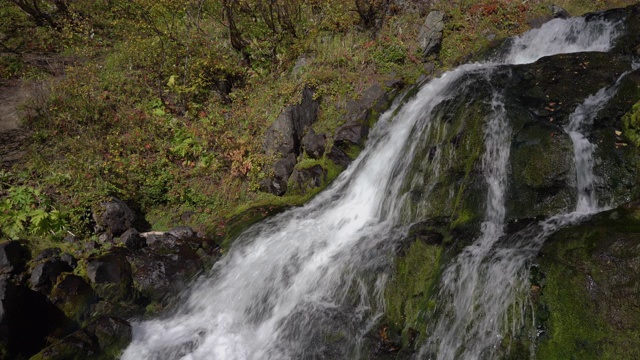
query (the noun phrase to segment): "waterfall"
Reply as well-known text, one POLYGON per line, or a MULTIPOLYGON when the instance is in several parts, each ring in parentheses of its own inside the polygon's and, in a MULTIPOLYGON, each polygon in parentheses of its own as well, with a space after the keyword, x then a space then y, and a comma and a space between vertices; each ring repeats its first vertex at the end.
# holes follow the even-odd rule
POLYGON ((323 350, 316 338, 325 336, 323 322, 331 321, 330 334, 344 332, 345 357, 356 356, 359 339, 369 330, 382 310, 381 295, 386 275, 376 270, 388 261, 388 249, 392 246, 393 226, 397 221, 400 184, 408 166, 415 143, 411 141, 429 122, 431 112, 436 105, 455 94, 455 89, 463 86, 460 76, 483 66, 467 65, 425 85, 411 102, 405 105, 392 118, 393 109, 382 116, 370 135, 368 145, 357 160, 335 180, 333 184, 304 207, 290 210, 251 228, 237 239, 227 255, 215 265, 212 276, 195 284, 178 312, 171 317, 134 324, 134 338, 123 359, 287 359, 323 357, 323 350), (353 292, 357 293, 358 302, 353 303, 353 292))
POLYGON ((595 147, 588 139, 584 132, 592 125, 597 113, 615 94, 620 82, 629 72, 625 72, 618 79, 614 85, 601 89, 597 93, 590 96, 570 115, 569 122, 564 129, 571 139, 574 147, 574 161, 576 169, 577 191, 577 201, 576 212, 588 214, 595 213, 599 208, 595 192, 596 178, 593 172, 594 159, 593 154, 595 147))
POLYGON ((491 321, 497 314, 486 312, 480 315, 487 317, 483 319, 487 324, 481 328, 474 328, 473 332, 468 331, 470 319, 477 320, 476 312, 478 300, 479 286, 485 286, 479 277, 484 275, 481 269, 483 262, 492 249, 494 244, 503 234, 505 211, 504 201, 507 179, 506 175, 509 156, 511 132, 508 126, 505 108, 498 95, 494 93, 492 104, 492 113, 485 130, 485 151, 482 161, 483 172, 488 189, 485 220, 481 227, 481 234, 473 244, 465 248, 453 261, 444 272, 441 280, 442 286, 438 296, 447 307, 432 333, 431 343, 438 340, 437 353, 439 358, 452 359, 456 356, 457 350, 464 345, 465 350, 472 355, 491 338, 500 335, 500 325, 491 321))
POLYGON ((428 329, 429 341, 420 349, 420 357, 443 359, 473 359, 496 358, 504 333, 515 334, 525 321, 524 317, 529 303, 517 294, 526 294, 529 276, 528 269, 547 237, 562 227, 578 222, 586 216, 600 211, 595 190, 597 179, 593 171, 595 145, 588 140, 587 134, 599 110, 603 108, 616 93, 619 83, 629 72, 624 72, 612 86, 605 87, 583 101, 569 117, 569 123, 563 128, 573 142, 576 182, 577 203, 574 211, 566 214, 559 214, 515 234, 502 243, 504 215, 505 171, 510 144, 507 140, 509 131, 502 111, 495 113, 488 123, 485 142, 487 146, 483 160, 483 167, 488 188, 486 218, 482 225, 482 233, 472 244, 464 249, 444 271, 438 296, 440 308, 435 327, 428 329))
POLYGON ((529 278, 528 269, 547 237, 562 227, 576 223, 585 217, 600 210, 595 192, 596 177, 593 172, 593 154, 595 146, 589 142, 586 135, 598 111, 615 95, 619 82, 628 73, 623 73, 614 85, 604 88, 587 98, 569 117, 569 123, 564 127, 573 142, 576 177, 577 204, 574 212, 557 215, 513 235, 507 241, 500 241, 503 235, 505 174, 509 145, 505 138, 509 131, 504 120, 504 112, 499 112, 491 118, 487 127, 487 148, 482 162, 488 189, 486 219, 482 226, 482 233, 474 243, 463 250, 444 271, 438 296, 441 308, 436 326, 428 331, 430 338, 420 352, 421 356, 442 359, 475 359, 496 357, 504 332, 514 334, 522 326, 528 302, 517 295, 526 293, 529 278))
MULTIPOLYGON (((371 133, 365 150, 328 188, 303 207, 292 209, 251 227, 236 240, 230 250, 214 267, 208 277, 195 282, 177 310, 163 318, 134 323, 133 340, 122 359, 272 359, 359 358, 363 338, 377 323, 384 308, 383 292, 392 260, 389 255, 396 240, 404 235, 398 218, 404 197, 401 185, 411 163, 418 140, 435 123, 434 109, 444 101, 455 98, 474 80, 469 74, 489 77, 502 64, 533 62, 540 57, 563 52, 588 51, 607 51, 619 28, 602 20, 587 21, 578 19, 556 20, 513 40, 511 51, 501 61, 482 64, 466 64, 426 84, 405 104, 398 103, 380 118, 371 133)), ((573 213, 552 218, 519 234, 520 241, 512 241, 518 246, 501 247, 505 215, 504 201, 511 132, 507 123, 508 116, 499 91, 495 90, 490 104, 492 110, 484 131, 485 149, 482 161, 483 175, 488 188, 486 210, 480 234, 472 245, 463 250, 443 273, 437 325, 428 335, 434 334, 421 350, 419 355, 445 359, 458 358, 478 358, 482 354, 490 354, 498 344, 506 311, 513 304, 526 262, 534 255, 547 234, 576 218, 573 213)), ((594 177, 587 158, 593 151, 589 145, 582 145, 580 157, 586 159, 575 166, 585 174, 577 190, 585 193, 586 209, 592 209, 594 177)), ((584 104, 583 116, 566 129, 585 139, 583 132, 597 107, 584 104)))
POLYGON ((585 18, 573 18, 569 20, 553 19, 540 28, 531 30, 524 34, 513 39, 511 47, 503 62, 511 64, 522 64, 534 62, 542 57, 556 54, 593 51, 608 51, 611 46, 611 41, 618 36, 619 28, 616 24, 611 24, 601 20, 587 22, 585 18))

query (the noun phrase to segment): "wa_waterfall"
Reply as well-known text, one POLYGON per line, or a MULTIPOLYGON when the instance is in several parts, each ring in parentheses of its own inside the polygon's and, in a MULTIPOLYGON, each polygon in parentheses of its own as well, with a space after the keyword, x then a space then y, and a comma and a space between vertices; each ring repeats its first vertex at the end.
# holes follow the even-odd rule
MULTIPOLYGON (((463 65, 427 83, 406 103, 398 101, 377 122, 362 153, 332 184, 303 207, 291 209, 251 227, 236 240, 228 253, 216 263, 207 277, 197 280, 183 296, 181 304, 175 312, 162 318, 134 323, 133 340, 122 359, 193 359, 361 359, 363 338, 378 324, 385 307, 383 294, 389 275, 385 270, 393 261, 389 254, 405 229, 400 224, 400 212, 407 195, 401 186, 411 164, 418 139, 437 121, 434 110, 438 104, 453 98, 475 79, 468 74, 482 75, 490 85, 492 73, 502 65, 531 63, 542 57, 561 53, 609 50, 621 26, 599 20, 556 19, 511 41, 510 50, 500 58, 486 63, 463 65), (327 341, 331 334, 338 334, 336 341, 327 341)), ((565 130, 573 140, 578 200, 574 213, 559 214, 510 236, 510 241, 504 243, 505 201, 510 131, 500 89, 492 89, 491 114, 485 122, 482 172, 487 188, 484 222, 474 242, 453 259, 441 276, 433 326, 423 330, 430 336, 415 355, 419 359, 475 359, 494 358, 505 328, 523 323, 524 312, 516 310, 526 306, 526 281, 528 265, 548 235, 560 228, 600 209, 594 187, 597 180, 593 173, 593 146, 585 136, 597 111, 615 94, 617 85, 613 84, 584 101, 573 113, 565 130)))

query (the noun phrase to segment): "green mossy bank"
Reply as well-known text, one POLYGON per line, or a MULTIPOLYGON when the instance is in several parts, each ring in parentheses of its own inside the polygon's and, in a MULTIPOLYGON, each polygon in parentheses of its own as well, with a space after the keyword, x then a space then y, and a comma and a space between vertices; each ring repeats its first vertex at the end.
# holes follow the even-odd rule
POLYGON ((535 302, 535 314, 541 334, 538 340, 537 359, 638 359, 640 355, 640 203, 634 202, 597 215, 579 225, 566 228, 553 235, 543 247, 538 258, 539 270, 543 275, 539 297, 535 302))

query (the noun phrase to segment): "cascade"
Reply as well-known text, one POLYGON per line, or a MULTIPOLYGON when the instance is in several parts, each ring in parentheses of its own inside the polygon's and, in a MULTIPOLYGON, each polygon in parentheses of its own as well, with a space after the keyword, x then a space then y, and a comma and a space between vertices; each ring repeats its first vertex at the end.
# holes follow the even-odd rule
POLYGON ((598 111, 614 96, 620 81, 629 73, 627 72, 620 76, 613 86, 607 87, 588 97, 569 117, 569 122, 563 130, 570 135, 574 148, 574 160, 576 169, 577 189, 578 197, 576 211, 588 214, 598 211, 598 205, 594 187, 597 180, 593 172, 594 159, 593 154, 595 147, 588 139, 585 135, 585 130, 591 126, 594 118, 598 111))
POLYGON ((493 115, 487 128, 486 141, 487 147, 483 161, 488 192, 486 219, 482 226, 482 233, 474 243, 463 250, 445 270, 441 280, 439 297, 442 309, 435 327, 429 331, 430 339, 421 349, 420 354, 424 357, 442 359, 466 359, 495 358, 500 346, 503 334, 510 331, 514 333, 522 326, 528 304, 525 299, 518 298, 518 294, 526 294, 528 271, 532 261, 547 237, 562 227, 576 223, 585 217, 600 210, 594 188, 597 180, 593 172, 595 146, 589 142, 586 134, 598 112, 615 94, 619 83, 627 73, 623 73, 614 85, 604 88, 587 98, 569 117, 569 122, 564 128, 572 140, 577 184, 577 203, 574 211, 564 214, 559 214, 515 234, 506 241, 498 243, 503 235, 505 174, 509 145, 505 140, 508 131, 503 112, 493 115))
MULTIPOLYGON (((435 111, 440 103, 454 99, 481 77, 491 84, 491 75, 504 64, 525 64, 553 54, 584 51, 607 51, 620 30, 618 25, 599 20, 554 20, 511 41, 509 52, 489 63, 463 65, 427 83, 406 103, 398 102, 378 120, 362 153, 328 188, 302 207, 289 210, 253 226, 239 236, 227 254, 215 264, 210 274, 196 281, 182 297, 181 305, 172 313, 162 318, 134 323, 133 341, 122 359, 279 359, 360 358, 364 337, 376 326, 384 311, 384 289, 393 260, 389 255, 407 230, 400 221, 403 204, 407 197, 402 184, 410 168, 417 145, 439 120, 435 111)), ((578 203, 574 212, 558 215, 512 235, 504 242, 505 200, 511 131, 508 124, 508 114, 499 89, 493 89, 489 103, 491 110, 485 124, 482 172, 487 189, 484 220, 474 242, 455 257, 443 272, 434 324, 427 330, 428 340, 417 355, 422 358, 453 359, 491 358, 496 352, 508 318, 518 323, 518 316, 507 316, 508 309, 525 307, 526 301, 519 297, 527 275, 526 267, 547 236, 560 227, 574 222, 598 209, 593 170, 593 145, 588 142, 586 134, 599 108, 615 94, 616 86, 611 86, 587 99, 575 112, 565 130, 570 135, 574 145, 578 203)))

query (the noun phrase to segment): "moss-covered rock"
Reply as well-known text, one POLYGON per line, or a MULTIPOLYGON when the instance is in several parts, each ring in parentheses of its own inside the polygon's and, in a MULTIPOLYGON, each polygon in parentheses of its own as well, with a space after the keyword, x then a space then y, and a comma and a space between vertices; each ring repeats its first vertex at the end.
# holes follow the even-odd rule
POLYGON ((79 324, 83 323, 90 317, 90 306, 97 301, 97 295, 88 283, 82 278, 73 274, 67 274, 55 285, 49 297, 56 306, 63 311, 66 316, 79 324))
POLYGON ((626 8, 614 9, 608 11, 590 14, 585 15, 587 20, 596 19, 603 19, 614 22, 620 22, 623 24, 625 31, 616 40, 613 51, 622 54, 635 56, 640 55, 640 5, 638 4, 627 6, 626 8))
POLYGON ((396 259, 396 268, 392 279, 385 290, 386 310, 386 318, 389 327, 388 336, 395 336, 400 338, 395 340, 405 346, 412 347, 417 333, 426 327, 427 311, 436 305, 431 298, 431 291, 438 278, 442 255, 442 246, 431 244, 419 240, 410 245, 405 254, 396 259))
MULTIPOLYGON (((638 100, 622 118, 622 134, 630 144, 628 145, 633 145, 638 148, 640 148, 640 100, 638 100)), ((625 83, 624 91, 626 98, 622 99, 628 103, 631 102, 635 99, 640 99, 640 70, 636 70, 629 74, 625 83)), ((626 146, 627 144, 622 143, 621 146, 626 146)))
POLYGON ((289 206, 279 204, 261 205, 250 207, 231 217, 223 226, 224 236, 221 240, 221 245, 224 250, 228 249, 236 238, 246 229, 250 226, 268 217, 279 213, 287 209, 289 206))
POLYGON ((77 329, 77 325, 69 319, 42 294, 32 290, 22 285, 13 283, 5 277, 0 277, 0 354, 2 359, 25 359, 35 354, 46 345, 48 341, 65 335, 77 329))
POLYGON ((570 210, 575 205, 575 196, 573 188, 569 186, 573 181, 574 174, 573 167, 573 147, 569 136, 556 126, 552 124, 531 122, 515 133, 511 151, 511 190, 508 195, 508 207, 507 212, 511 218, 520 218, 570 210))
MULTIPOLYGON (((569 210, 575 205, 575 179, 570 141, 563 128, 569 122, 570 116, 585 99, 604 88, 613 86, 623 73, 631 69, 629 59, 618 54, 598 53, 577 53, 560 55, 544 58, 533 64, 512 67, 512 78, 506 83, 509 104, 520 108, 525 122, 514 134, 511 163, 513 179, 509 192, 508 213, 511 218, 545 216, 569 210)), ((595 147, 595 160, 594 172, 598 179, 595 191, 603 204, 619 204, 630 200, 636 195, 638 152, 635 148, 625 146, 617 135, 622 126, 620 118, 640 96, 634 74, 629 74, 622 79, 612 99, 594 115, 593 125, 582 129, 586 136, 595 147)))
POLYGON ((413 162, 405 181, 404 187, 409 194, 403 210, 403 220, 408 223, 427 218, 449 218, 454 227, 463 226, 477 226, 482 218, 484 207, 482 206, 486 191, 484 186, 482 177, 478 176, 481 170, 480 161, 484 148, 484 134, 483 129, 485 118, 490 112, 490 107, 479 96, 487 93, 483 88, 484 83, 479 83, 475 86, 471 86, 468 91, 455 98, 445 101, 434 109, 433 122, 418 142, 413 162))
POLYGON ((127 259, 128 250, 124 248, 113 248, 106 254, 88 259, 87 274, 90 281, 98 296, 104 300, 116 302, 131 299, 133 294, 133 285, 131 265, 127 259))
POLYGON ((326 182, 327 176, 325 169, 319 165, 313 165, 313 166, 306 168, 294 170, 289 180, 288 188, 293 193, 308 193, 321 186, 326 182))
POLYGON ((163 237, 143 249, 131 254, 127 257, 132 267, 132 274, 133 286, 137 293, 150 300, 159 303, 166 304, 175 298, 171 295, 181 291, 189 281, 193 280, 195 276, 203 271, 203 263, 200 257, 192 247, 185 241, 164 233, 163 237))
POLYGON ((100 317, 81 329, 74 332, 63 339, 47 347, 31 358, 35 360, 106 360, 117 359, 131 340, 132 336, 132 329, 130 324, 126 321, 118 318, 108 317, 100 317))
POLYGON ((563 229, 551 237, 542 249, 539 258, 540 269, 545 275, 537 307, 542 316, 538 316, 543 333, 538 342, 537 359, 636 359, 640 357, 640 270, 640 204, 634 203, 595 216, 583 224, 563 229))
POLYGON ((634 145, 640 148, 640 101, 633 105, 631 110, 622 118, 623 122, 624 136, 634 145))
POLYGON ((507 86, 507 92, 526 110, 538 119, 563 126, 568 123, 568 117, 587 97, 596 93, 602 88, 613 85, 619 76, 631 69, 630 60, 625 56, 617 54, 594 52, 562 54, 543 58, 532 64, 511 66, 511 78, 507 86))

